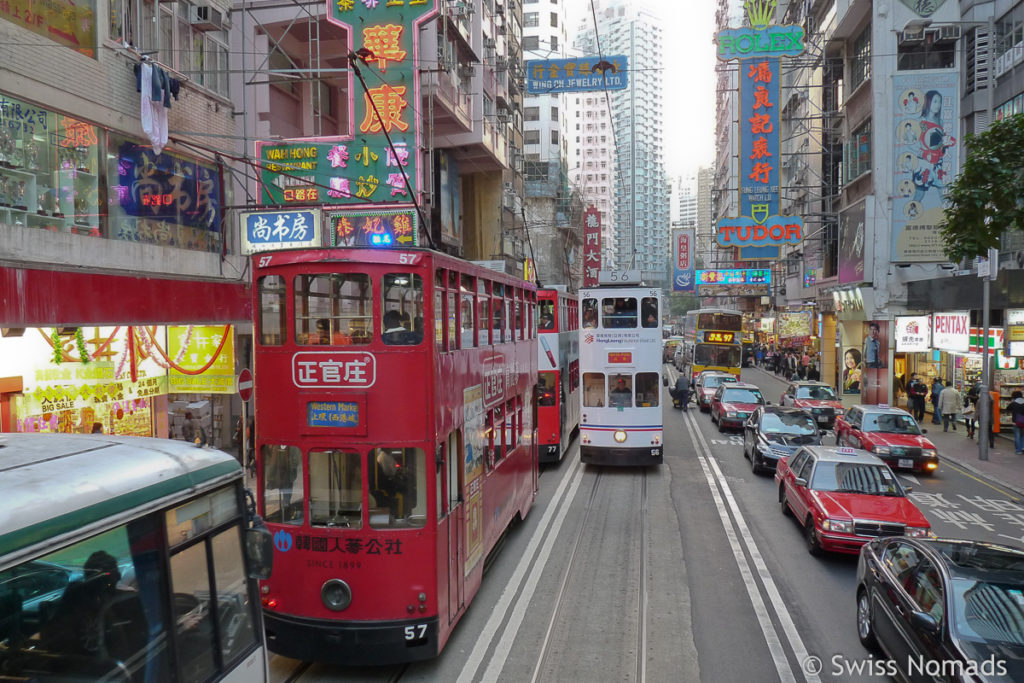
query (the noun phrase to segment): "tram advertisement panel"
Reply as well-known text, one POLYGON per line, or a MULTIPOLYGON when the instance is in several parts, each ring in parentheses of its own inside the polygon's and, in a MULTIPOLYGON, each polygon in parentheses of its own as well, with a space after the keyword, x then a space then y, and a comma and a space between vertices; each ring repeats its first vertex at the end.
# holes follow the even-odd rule
POLYGON ((484 454, 483 392, 481 384, 463 389, 465 450, 464 472, 467 506, 467 520, 466 563, 464 572, 467 577, 482 557, 483 528, 482 485, 484 454))

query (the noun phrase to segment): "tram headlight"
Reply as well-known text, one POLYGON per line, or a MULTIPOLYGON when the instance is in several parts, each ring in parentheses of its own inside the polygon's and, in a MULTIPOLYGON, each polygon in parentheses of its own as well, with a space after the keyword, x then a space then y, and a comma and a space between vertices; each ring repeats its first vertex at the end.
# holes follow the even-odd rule
POLYGON ((627 434, 625 430, 619 429, 614 432, 613 437, 616 442, 621 443, 626 442, 627 434))
POLYGON ((350 604, 352 600, 352 593, 350 588, 345 581, 338 579, 330 579, 323 584, 321 591, 321 599, 324 605, 329 609, 333 611, 341 611, 347 608, 350 604))

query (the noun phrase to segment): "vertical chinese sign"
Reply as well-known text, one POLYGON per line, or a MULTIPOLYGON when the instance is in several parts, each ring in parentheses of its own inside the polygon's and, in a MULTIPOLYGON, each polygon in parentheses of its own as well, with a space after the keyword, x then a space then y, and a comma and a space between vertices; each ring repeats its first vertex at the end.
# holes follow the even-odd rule
POLYGON ((740 102, 739 106, 740 216, 720 219, 717 225, 717 243, 723 247, 736 247, 738 260, 755 260, 779 258, 781 244, 798 244, 804 236, 801 217, 779 215, 780 163, 780 57, 800 55, 803 51, 803 30, 798 26, 769 25, 775 10, 776 0, 746 0, 744 6, 751 27, 722 29, 716 36, 717 56, 721 61, 739 60, 740 102))
POLYGON ((601 212, 591 205, 584 211, 583 218, 583 287, 594 287, 598 285, 598 274, 601 268, 601 212))
POLYGON ((420 26, 436 13, 437 0, 328 0, 328 19, 348 30, 354 51, 364 56, 363 72, 369 91, 349 76, 350 109, 353 113, 351 134, 332 139, 319 138, 259 144, 263 203, 275 205, 304 204, 379 204, 409 203, 413 200, 403 176, 404 171, 414 192, 419 192, 422 185, 422 170, 418 151, 422 133, 419 115, 420 89, 417 76, 418 42, 415 38, 420 26), (389 147, 386 134, 390 136, 395 148, 389 147))
POLYGON ((673 291, 694 291, 694 267, 692 250, 694 241, 694 229, 678 229, 673 231, 673 291))

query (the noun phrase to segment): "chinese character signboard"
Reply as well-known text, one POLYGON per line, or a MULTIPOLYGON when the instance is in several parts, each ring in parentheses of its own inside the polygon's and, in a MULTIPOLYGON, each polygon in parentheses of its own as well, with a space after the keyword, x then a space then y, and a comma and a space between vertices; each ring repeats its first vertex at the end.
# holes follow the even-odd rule
POLYGON ((931 348, 930 317, 925 315, 922 316, 896 316, 895 331, 896 352, 926 352, 931 348))
POLYGON ((936 313, 932 316, 933 348, 954 352, 967 353, 969 349, 969 337, 970 333, 969 318, 969 312, 965 311, 955 312, 936 313))
POLYGON ((242 245, 242 253, 246 255, 262 251, 293 248, 317 247, 321 245, 320 212, 315 210, 297 210, 290 211, 244 212, 240 214, 242 245))
POLYGON ((352 134, 340 138, 259 144, 258 155, 261 163, 262 201, 268 204, 351 204, 413 201, 411 192, 420 192, 422 178, 418 152, 421 133, 416 103, 420 102, 419 81, 414 67, 417 59, 415 35, 428 16, 436 13, 437 0, 333 0, 328 3, 328 19, 349 31, 355 51, 366 58, 362 66, 368 90, 350 76, 349 90, 353 99, 352 134), (388 145, 387 134, 394 144, 394 150, 388 145))
POLYGON ((294 385, 299 388, 348 389, 369 388, 376 382, 375 359, 372 353, 362 352, 303 352, 295 353, 292 358, 292 377, 294 385))
POLYGON ((330 232, 330 246, 379 247, 406 246, 416 246, 418 242, 416 237, 417 215, 413 206, 404 209, 344 210, 334 210, 325 212, 325 222, 330 232))
POLYGON ((233 329, 229 324, 208 326, 167 326, 168 355, 181 370, 171 367, 168 372, 170 393, 236 394, 235 358, 233 344, 233 329))
POLYGON ((678 229, 673 231, 673 291, 694 291, 694 275, 693 246, 695 237, 693 229, 678 229))
POLYGON ((696 283, 699 296, 739 296, 750 295, 757 296, 769 294, 771 279, 771 269, 726 269, 722 270, 696 270, 696 283))
POLYGON ((958 172, 958 147, 956 137, 959 118, 959 101, 958 70, 933 71, 893 76, 894 113, 895 127, 894 131, 893 218, 891 237, 891 253, 893 262, 946 262, 940 228, 944 215, 944 190, 958 172))
MULTIPOLYGON (((4 19, 12 23, 58 44, 72 49, 86 56, 95 57, 96 33, 96 24, 102 22, 103 14, 102 9, 97 17, 97 5, 95 1, 77 2, 70 0, 47 0, 43 3, 36 0, 4 0, 0 5, 0 19, 4 19)), ((115 23, 112 27, 112 32, 121 33, 125 28, 119 12, 111 11, 115 23)), ((111 39, 121 40, 120 35, 111 35, 111 39)), ((124 13, 130 15, 130 10, 124 13)))
POLYGON ((803 51, 803 32, 798 26, 768 26, 775 9, 775 0, 748 0, 745 6, 751 27, 726 29, 717 34, 718 58, 724 61, 739 59, 740 97, 739 104, 740 216, 720 219, 717 225, 717 243, 724 247, 737 247, 738 260, 778 259, 781 244, 798 244, 803 238, 803 223, 800 217, 779 215, 780 156, 780 56, 795 56, 803 51))
POLYGON ((795 312, 780 312, 777 318, 776 327, 780 341, 787 345, 796 345, 806 343, 810 340, 811 332, 811 311, 797 311, 795 312))
POLYGON ((623 55, 614 56, 583 58, 532 60, 526 62, 527 79, 526 84, 528 94, 544 94, 606 90, 624 90, 628 87, 627 64, 627 57, 623 55))
POLYGON ((592 206, 584 211, 583 218, 583 287, 592 287, 598 285, 598 275, 601 268, 601 212, 592 206))

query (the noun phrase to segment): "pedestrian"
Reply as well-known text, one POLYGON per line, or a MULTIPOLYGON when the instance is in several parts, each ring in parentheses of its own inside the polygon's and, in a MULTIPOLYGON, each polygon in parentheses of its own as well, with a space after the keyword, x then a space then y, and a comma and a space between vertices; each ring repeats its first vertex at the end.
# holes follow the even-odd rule
POLYGON ((941 424, 940 412, 938 406, 941 393, 944 387, 944 384, 940 378, 936 377, 933 382, 931 389, 931 402, 933 406, 932 424, 941 424))
POLYGON ((956 431, 956 422, 958 414, 963 410, 963 398, 959 391, 951 384, 943 389, 940 395, 938 406, 942 416, 943 431, 947 433, 951 422, 953 431, 956 431))
POLYGON ((820 381, 821 377, 816 364, 812 362, 808 367, 806 375, 806 379, 809 381, 820 381))
POLYGON ((1019 390, 1014 390, 1011 395, 1011 400, 1009 406, 1013 428, 1015 453, 1019 455, 1024 454, 1024 394, 1019 390))
POLYGON ((980 391, 978 383, 974 383, 964 397, 965 407, 964 413, 965 421, 965 426, 967 430, 967 437, 973 440, 976 431, 978 403, 980 399, 980 391))
POLYGON ((910 381, 907 388, 909 397, 909 405, 911 413, 918 422, 923 421, 925 414, 925 400, 929 389, 916 373, 912 373, 910 381))
POLYGON ((990 391, 990 401, 987 412, 987 429, 990 449, 995 449, 995 444, 996 424, 994 420, 995 406, 997 406, 1000 397, 998 391, 990 391))

